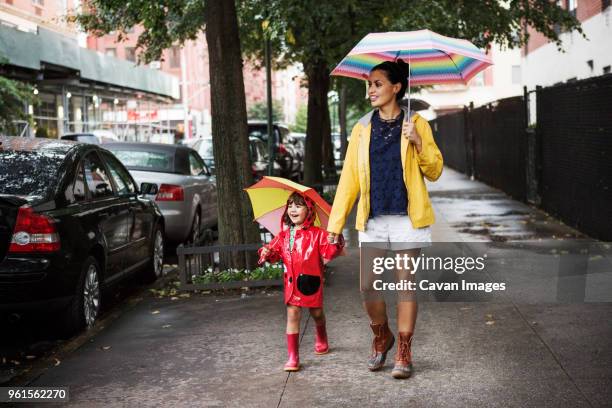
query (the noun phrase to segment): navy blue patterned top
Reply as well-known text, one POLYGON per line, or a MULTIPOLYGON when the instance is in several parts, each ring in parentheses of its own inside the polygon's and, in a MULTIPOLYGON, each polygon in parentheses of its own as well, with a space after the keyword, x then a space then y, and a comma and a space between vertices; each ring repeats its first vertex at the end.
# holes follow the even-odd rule
POLYGON ((406 215, 408 202, 406 187, 403 178, 403 172, 401 160, 401 134, 404 111, 394 121, 385 121, 380 118, 378 109, 372 115, 371 123, 372 125, 369 151, 370 155, 370 218, 379 215, 406 215))

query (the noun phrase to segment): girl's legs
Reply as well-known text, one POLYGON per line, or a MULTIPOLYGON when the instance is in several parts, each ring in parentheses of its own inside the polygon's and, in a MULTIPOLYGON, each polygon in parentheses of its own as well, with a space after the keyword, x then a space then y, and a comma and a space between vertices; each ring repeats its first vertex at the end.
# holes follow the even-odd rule
POLYGON ((288 353, 288 359, 284 367, 285 371, 299 371, 299 336, 301 312, 301 308, 297 306, 287 305, 287 322, 286 333, 288 353))
POLYGON ((310 308, 310 313, 312 317, 315 322, 315 328, 316 332, 315 339, 315 354, 325 354, 329 352, 329 348, 326 330, 326 323, 325 316, 324 312, 322 308, 310 308))
POLYGON ((301 312, 301 308, 297 306, 291 305, 287 305, 287 322, 286 333, 289 334, 299 333, 300 329, 301 312))

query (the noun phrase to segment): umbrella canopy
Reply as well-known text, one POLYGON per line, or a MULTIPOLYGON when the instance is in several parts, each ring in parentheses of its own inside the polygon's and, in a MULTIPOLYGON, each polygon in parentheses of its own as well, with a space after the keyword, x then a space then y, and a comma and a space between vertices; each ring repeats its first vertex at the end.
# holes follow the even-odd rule
POLYGON ((261 180, 250 187, 246 189, 252 204, 255 220, 276 236, 281 230, 282 223, 281 219, 284 213, 287 200, 292 193, 297 192, 311 199, 315 205, 315 216, 314 225, 326 229, 331 210, 331 206, 313 189, 302 185, 281 177, 276 177, 264 176, 261 180))
POLYGON ((332 71, 331 75, 344 76, 359 79, 367 79, 372 68, 382 62, 401 59, 410 64, 409 80, 411 85, 454 84, 456 83, 465 84, 478 73, 493 63, 485 53, 467 40, 450 38, 428 30, 417 30, 419 31, 372 33, 366 35, 332 71))
MULTIPOLYGON (((430 104, 425 101, 421 99, 411 98, 410 103, 411 106, 414 111, 427 110, 430 106, 430 104)), ((409 101, 407 99, 403 99, 399 101, 399 105, 401 106, 405 106, 410 107, 409 105, 409 101)))

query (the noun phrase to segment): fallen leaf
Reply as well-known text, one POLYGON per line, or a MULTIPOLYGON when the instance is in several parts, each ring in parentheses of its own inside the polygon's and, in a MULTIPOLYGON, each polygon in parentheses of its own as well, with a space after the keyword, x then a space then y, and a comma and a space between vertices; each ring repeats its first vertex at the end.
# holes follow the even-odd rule
POLYGON ((159 310, 155 310, 150 313, 155 315, 160 313, 160 311, 159 310))
POLYGON ((102 345, 101 350, 106 351, 110 349, 111 349, 112 346, 103 346, 102 345))
POLYGON ((11 364, 12 363, 15 365, 20 365, 20 362, 16 360, 11 360, 11 364))
POLYGON ((493 318, 493 314, 487 314, 484 316, 488 319, 492 319, 493 318))
POLYGON ((29 360, 34 359, 37 357, 34 355, 26 355, 25 358, 29 360))
POLYGON ((184 298, 189 298, 190 296, 190 294, 188 293, 183 293, 185 294, 180 294, 179 297, 184 298))
POLYGON ((61 362, 60 361, 59 359, 55 358, 55 364, 53 365, 58 366, 59 366, 61 362))
POLYGON ((163 325, 162 328, 168 328, 173 327, 169 324, 165 324, 167 325, 163 325))
POLYGON ((170 300, 174 300, 172 301, 177 300, 179 299, 179 298, 175 296, 174 296, 170 298, 172 299, 170 300))
POLYGON ((495 321, 486 321, 486 324, 489 325, 494 325, 495 323, 495 321))
POLYGON ((469 310, 473 308, 469 306, 468 306, 464 307, 461 307, 460 310, 469 310))

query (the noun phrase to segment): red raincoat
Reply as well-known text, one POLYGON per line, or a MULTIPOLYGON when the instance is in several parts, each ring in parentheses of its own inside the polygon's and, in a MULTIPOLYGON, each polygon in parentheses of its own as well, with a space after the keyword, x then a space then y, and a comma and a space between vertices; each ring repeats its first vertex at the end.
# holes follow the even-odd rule
POLYGON ((259 251, 260 257, 260 263, 267 261, 273 263, 282 260, 285 266, 284 281, 284 299, 286 304, 311 308, 322 308, 323 301, 322 286, 324 264, 340 254, 344 245, 344 240, 340 234, 338 244, 328 244, 328 232, 318 227, 312 225, 312 211, 311 202, 307 199, 307 205, 311 211, 301 228, 296 226, 293 251, 289 252, 290 230, 286 227, 268 244, 264 246, 270 250, 265 258, 261 257, 262 247, 259 251))

